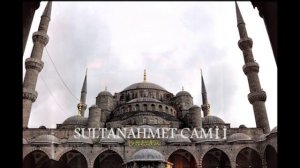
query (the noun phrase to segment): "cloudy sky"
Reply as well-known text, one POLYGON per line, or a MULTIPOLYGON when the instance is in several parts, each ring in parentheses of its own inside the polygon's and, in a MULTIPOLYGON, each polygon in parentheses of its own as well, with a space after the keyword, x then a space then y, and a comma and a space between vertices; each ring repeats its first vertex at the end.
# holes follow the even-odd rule
MULTIPOLYGON (((244 124, 248 127, 255 127, 255 121, 252 107, 246 98, 249 91, 247 79, 242 70, 244 63, 242 53, 237 44, 239 39, 236 19, 234 2, 53 2, 51 19, 48 33, 50 40, 43 54, 44 68, 39 76, 36 89, 39 95, 36 101, 33 105, 29 122, 29 127, 38 127, 42 125, 55 128, 57 123, 62 123, 66 118, 77 114, 77 105, 78 101, 72 94, 79 98, 86 68, 88 68, 88 85, 87 102, 88 106, 95 104, 95 98, 99 92, 104 90, 105 85, 111 93, 119 92, 129 85, 143 80, 143 70, 147 68, 147 80, 160 85, 175 94, 181 90, 182 86, 191 93, 194 99, 194 104, 201 105, 201 83, 200 68, 202 68, 208 94, 208 98, 211 105, 211 114, 218 116, 235 127, 244 124), (64 85, 51 62, 51 57, 57 69, 68 88, 64 85)), ((256 60, 260 65, 259 75, 262 88, 266 91, 268 96, 266 106, 271 129, 277 125, 277 69, 264 23, 250 2, 238 2, 244 18, 249 36, 254 40, 253 53, 256 60)), ((33 46, 31 36, 37 30, 41 15, 47 3, 41 2, 40 8, 36 11, 24 55, 24 60, 29 57, 33 46)), ((89 115, 87 109, 85 116, 89 115)))

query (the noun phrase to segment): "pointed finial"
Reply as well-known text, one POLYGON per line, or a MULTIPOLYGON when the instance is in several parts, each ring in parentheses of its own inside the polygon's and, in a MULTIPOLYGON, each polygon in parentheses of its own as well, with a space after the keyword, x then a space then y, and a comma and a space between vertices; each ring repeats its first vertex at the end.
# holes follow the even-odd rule
POLYGON ((48 1, 48 2, 42 15, 42 16, 46 16, 50 18, 51 16, 52 5, 52 1, 48 1))
POLYGON ((237 25, 241 24, 245 24, 242 16, 238 5, 236 1, 235 0, 236 11, 237 21, 237 25))
POLYGON ((87 70, 86 68, 86 72, 84 81, 81 92, 83 92, 87 93, 87 70))
POLYGON ((105 91, 107 91, 107 86, 105 86, 105 91))
POLYGON ((182 86, 182 91, 184 91, 184 86, 182 86))
POLYGON ((146 82, 146 69, 144 69, 144 82, 146 82))
POLYGON ((201 70, 201 81, 202 89, 202 93, 206 93, 206 89, 203 77, 202 70, 203 69, 199 69, 201 70))

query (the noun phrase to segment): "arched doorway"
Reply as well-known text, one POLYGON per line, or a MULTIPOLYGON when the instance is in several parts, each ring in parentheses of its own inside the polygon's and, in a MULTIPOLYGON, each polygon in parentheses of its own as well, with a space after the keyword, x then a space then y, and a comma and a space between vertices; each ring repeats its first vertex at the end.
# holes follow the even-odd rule
POLYGON ((57 161, 50 159, 49 158, 46 153, 40 150, 36 150, 34 151, 33 151, 27 155, 25 157, 23 161, 23 168, 66 168, 65 166, 57 161))
POLYGON ((268 168, 277 168, 277 153, 275 149, 271 145, 267 145, 266 149, 265 150, 265 157, 267 165, 268 168))
POLYGON ((230 163, 230 161, 227 155, 222 151, 218 149, 214 148, 214 149, 209 150, 204 156, 202 160, 202 167, 205 168, 231 168, 230 163))
POLYGON ((115 152, 111 150, 107 150, 99 155, 96 159, 94 163, 94 168, 121 168, 123 163, 123 160, 120 155, 115 152))
POLYGON ((192 154, 185 150, 181 149, 179 149, 172 153, 168 159, 168 162, 174 163, 173 168, 197 168, 196 161, 192 154))
POLYGON ((236 161, 236 167, 239 168, 250 168, 248 167, 255 168, 262 168, 262 161, 258 153, 254 150, 250 148, 246 147, 247 148, 242 149, 237 156, 236 161))
POLYGON ((60 162, 65 164, 67 167, 68 168, 88 168, 86 159, 85 159, 84 155, 79 152, 75 150, 70 150, 72 151, 69 151, 62 155, 60 159, 59 160, 60 162))
POLYGON ((27 155, 26 156, 23 161, 23 168, 32 168, 41 167, 48 159, 49 161, 49 158, 45 152, 38 150, 36 150, 32 152, 27 155))

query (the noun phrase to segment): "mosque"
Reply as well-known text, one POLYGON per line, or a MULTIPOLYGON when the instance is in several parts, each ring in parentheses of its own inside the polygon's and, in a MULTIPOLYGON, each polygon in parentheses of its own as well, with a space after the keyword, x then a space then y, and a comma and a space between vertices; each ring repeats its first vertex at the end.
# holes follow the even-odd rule
POLYGON ((203 75, 201 73, 202 105, 194 105, 192 94, 183 89, 174 95, 161 85, 147 81, 147 76, 145 70, 143 80, 126 87, 120 88, 120 92, 112 94, 106 89, 100 92, 95 99, 96 104, 88 107, 86 101, 88 82, 86 73, 83 83, 80 100, 77 106, 78 114, 65 119, 63 123, 57 124, 56 128, 41 127, 37 128, 27 128, 32 106, 38 95, 35 89, 39 72, 43 69, 42 55, 43 49, 47 44, 49 39, 47 32, 51 14, 52 2, 48 2, 41 19, 38 31, 33 34, 34 45, 31 56, 25 62, 26 72, 23 85, 23 168, 130 168, 250 168, 277 168, 277 127, 270 129, 265 105, 266 97, 266 92, 261 89, 258 73, 259 65, 255 62, 252 51, 252 39, 247 35, 246 26, 236 2, 237 25, 240 37, 238 44, 243 53, 245 63, 243 70, 248 79, 250 91, 247 98, 252 105, 256 123, 256 128, 251 128, 241 125, 237 128, 232 128, 229 123, 214 115, 210 110, 210 105, 203 75), (111 129, 126 128, 154 130, 161 128, 178 128, 173 137, 166 138, 152 138, 142 139, 124 138, 119 136, 95 138, 74 138, 74 132, 75 128, 106 128, 111 129), (226 128, 226 132, 220 131, 222 137, 226 134, 226 139, 216 137, 216 132, 212 130, 212 136, 200 138, 189 138, 178 133, 184 128, 209 130, 211 128, 226 128), (83 116, 88 110, 88 117, 83 116))

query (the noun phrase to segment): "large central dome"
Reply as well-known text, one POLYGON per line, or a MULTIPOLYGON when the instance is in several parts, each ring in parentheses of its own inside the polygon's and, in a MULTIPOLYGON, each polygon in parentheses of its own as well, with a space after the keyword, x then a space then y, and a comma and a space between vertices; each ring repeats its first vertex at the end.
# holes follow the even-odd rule
POLYGON ((139 82, 141 83, 136 83, 129 86, 124 89, 123 91, 131 90, 140 89, 154 89, 166 91, 167 90, 162 87, 156 84, 149 82, 139 82))

